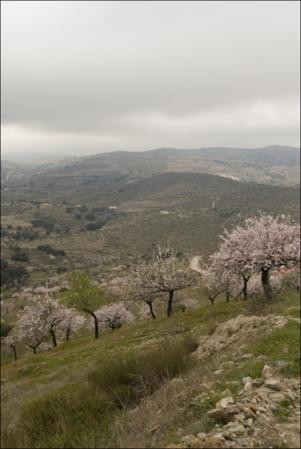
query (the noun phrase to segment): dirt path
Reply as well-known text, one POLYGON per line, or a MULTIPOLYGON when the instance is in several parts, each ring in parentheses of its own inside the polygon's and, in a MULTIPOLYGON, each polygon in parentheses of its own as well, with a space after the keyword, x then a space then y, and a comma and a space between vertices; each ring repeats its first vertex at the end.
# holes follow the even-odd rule
POLYGON ((189 267, 190 265, 190 268, 194 271, 199 272, 197 273, 201 273, 201 268, 200 270, 199 262, 200 256, 194 256, 191 261, 189 267))

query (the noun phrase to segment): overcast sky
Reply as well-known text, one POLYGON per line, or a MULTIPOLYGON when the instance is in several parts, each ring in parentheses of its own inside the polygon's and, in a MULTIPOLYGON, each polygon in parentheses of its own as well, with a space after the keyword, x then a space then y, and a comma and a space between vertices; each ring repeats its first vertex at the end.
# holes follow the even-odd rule
POLYGON ((184 2, 160 2, 18 1, 2 1, 1 6, 2 16, 2 155, 7 158, 19 152, 24 156, 33 152, 58 154, 88 154, 116 150, 143 150, 160 147, 197 148, 205 146, 235 146, 250 147, 274 144, 299 145, 299 99, 300 5, 298 1, 184 2))

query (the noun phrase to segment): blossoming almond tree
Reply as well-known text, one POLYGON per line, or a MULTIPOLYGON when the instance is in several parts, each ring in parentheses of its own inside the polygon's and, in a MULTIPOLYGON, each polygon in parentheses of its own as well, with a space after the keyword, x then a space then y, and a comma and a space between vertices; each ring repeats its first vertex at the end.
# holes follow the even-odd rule
POLYGON ((292 266, 300 261, 300 227, 292 222, 290 218, 282 215, 275 217, 262 213, 257 217, 246 219, 244 225, 238 226, 231 232, 226 231, 222 237, 223 241, 218 251, 211 258, 212 265, 218 267, 226 272, 241 276, 243 280, 243 298, 247 299, 247 285, 250 278, 253 273, 258 272, 261 274, 261 280, 264 293, 266 300, 271 300, 272 296, 272 289, 270 283, 270 274, 272 270, 278 269, 282 266, 292 266))
POLYGON ((135 302, 141 302, 145 304, 148 309, 148 313, 144 307, 142 307, 142 316, 145 318, 150 315, 152 319, 156 319, 156 315, 154 307, 154 300, 163 295, 162 293, 154 292, 148 289, 144 288, 141 284, 141 276, 137 276, 137 268, 135 268, 132 273, 126 277, 120 282, 120 286, 122 286, 122 294, 119 295, 119 298, 121 298, 123 303, 128 304, 135 302))
POLYGON ((210 261, 212 269, 217 274, 219 278, 223 278, 231 283, 231 279, 237 282, 237 278, 241 278, 243 286, 242 287, 242 297, 246 300, 248 295, 247 290, 247 286, 254 270, 254 261, 252 256, 250 250, 252 244, 251 237, 247 230, 242 227, 237 227, 231 232, 226 231, 219 237, 223 240, 217 252, 210 257, 210 261))
POLYGON ((173 305, 174 293, 179 290, 181 290, 193 285, 195 282, 195 278, 192 272, 177 259, 175 251, 169 248, 165 249, 158 248, 158 253, 154 261, 150 263, 142 263, 135 268, 135 288, 140 291, 142 296, 150 298, 161 293, 167 293, 168 297, 167 316, 170 317, 173 312, 173 305))
POLYGON ((48 296, 44 297, 37 297, 35 296, 29 301, 16 325, 16 329, 21 339, 24 339, 26 345, 30 347, 35 354, 39 345, 50 335, 54 347, 57 347, 57 338, 56 333, 59 325, 64 319, 64 309, 60 306, 56 300, 48 296))
POLYGON ((18 358, 17 355, 17 351, 16 346, 19 339, 17 335, 14 331, 12 331, 6 336, 1 338, 1 343, 5 349, 12 351, 15 362, 18 358))
POLYGON ((110 304, 103 307, 96 311, 95 313, 97 316, 99 323, 108 328, 112 330, 120 328, 123 325, 127 323, 132 323, 135 319, 134 315, 128 310, 126 308, 122 303, 113 303, 115 304, 110 304))
POLYGON ((80 329, 86 324, 86 320, 84 316, 80 315, 75 309, 63 307, 62 310, 62 319, 58 326, 58 331, 59 337, 69 341, 72 334, 76 332, 80 329))
POLYGON ((254 270, 261 273, 261 279, 265 297, 269 301, 272 297, 272 289, 270 283, 270 278, 271 270, 278 269, 283 266, 291 267, 300 262, 300 226, 294 223, 291 218, 283 215, 274 218, 271 215, 262 214, 257 218, 246 219, 244 228, 248 235, 248 239, 251 243, 250 249, 254 270))
POLYGON ((45 327, 45 323, 41 316, 41 313, 37 298, 30 301, 30 303, 24 308, 23 312, 19 318, 15 327, 15 330, 20 340, 24 342, 26 346, 27 346, 32 350, 34 354, 37 354, 37 349, 42 343, 49 335, 49 329, 45 327))

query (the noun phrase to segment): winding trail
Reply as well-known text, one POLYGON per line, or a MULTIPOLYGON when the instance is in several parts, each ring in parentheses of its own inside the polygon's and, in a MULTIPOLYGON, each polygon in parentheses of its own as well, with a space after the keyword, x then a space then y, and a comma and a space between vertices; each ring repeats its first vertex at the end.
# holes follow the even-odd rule
POLYGON ((201 270, 199 264, 199 260, 201 256, 194 256, 191 261, 189 267, 190 265, 190 268, 194 271, 199 272, 197 273, 201 273, 201 270))

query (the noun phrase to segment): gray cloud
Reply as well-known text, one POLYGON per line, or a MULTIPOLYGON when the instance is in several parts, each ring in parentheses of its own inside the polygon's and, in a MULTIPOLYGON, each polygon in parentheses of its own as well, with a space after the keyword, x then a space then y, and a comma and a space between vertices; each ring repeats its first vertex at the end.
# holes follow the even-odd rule
POLYGON ((2 2, 2 147, 4 153, 23 151, 49 151, 75 154, 108 151, 119 149, 139 150, 160 146, 195 147, 213 145, 256 146, 274 143, 299 145, 299 2, 264 1, 258 2, 122 2, 2 2))

